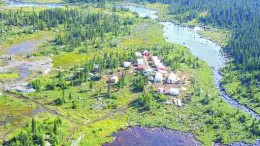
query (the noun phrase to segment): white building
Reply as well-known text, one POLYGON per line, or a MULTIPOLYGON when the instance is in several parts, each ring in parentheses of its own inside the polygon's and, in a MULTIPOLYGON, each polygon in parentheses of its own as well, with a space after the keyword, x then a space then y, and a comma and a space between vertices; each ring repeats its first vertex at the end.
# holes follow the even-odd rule
POLYGON ((142 53, 138 52, 135 52, 136 59, 137 58, 142 58, 143 57, 142 53))
POLYGON ((158 56, 152 56, 152 60, 154 61, 158 61, 156 60, 160 61, 159 60, 158 56))
POLYGON ((144 61, 142 57, 141 59, 137 59, 137 65, 144 65, 144 61))
POLYGON ((176 98, 175 100, 174 98, 174 104, 178 106, 182 106, 182 101, 181 100, 176 98))
POLYGON ((163 76, 161 72, 156 72, 156 74, 154 78, 154 81, 157 82, 162 82, 163 80, 163 76))
POLYGON ((123 66, 126 68, 129 68, 131 66, 131 62, 124 62, 123 66))
POLYGON ((180 80, 179 79, 177 75, 173 73, 170 73, 167 80, 167 83, 171 84, 176 83, 180 80))
POLYGON ((170 88, 169 91, 170 95, 172 95, 176 96, 180 94, 180 93, 179 89, 175 88, 170 88))

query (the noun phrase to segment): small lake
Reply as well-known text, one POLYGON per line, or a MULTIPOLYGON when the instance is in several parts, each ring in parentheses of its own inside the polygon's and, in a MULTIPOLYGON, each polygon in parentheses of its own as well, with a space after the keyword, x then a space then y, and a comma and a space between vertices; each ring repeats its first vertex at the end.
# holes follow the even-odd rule
POLYGON ((198 141, 196 141, 192 134, 176 131, 160 128, 150 128, 132 127, 134 128, 129 128, 125 130, 119 131, 116 135, 116 137, 114 141, 110 143, 104 144, 104 146, 174 146, 201 146, 202 144, 198 141))
POLYGON ((8 7, 43 7, 56 8, 64 6, 62 5, 64 4, 54 3, 43 3, 27 2, 22 2, 10 0, 6 0, 6 1, 8 5, 8 7))

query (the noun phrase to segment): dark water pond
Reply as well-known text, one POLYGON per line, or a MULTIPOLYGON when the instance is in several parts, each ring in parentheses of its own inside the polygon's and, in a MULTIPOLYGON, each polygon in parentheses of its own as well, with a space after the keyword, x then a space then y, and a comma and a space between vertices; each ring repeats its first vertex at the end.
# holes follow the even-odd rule
POLYGON ((195 140, 192 134, 175 131, 170 130, 161 128, 148 128, 134 127, 132 128, 128 128, 127 130, 119 131, 116 135, 116 136, 115 140, 111 143, 104 144, 104 146, 198 146, 202 145, 200 142, 195 140))

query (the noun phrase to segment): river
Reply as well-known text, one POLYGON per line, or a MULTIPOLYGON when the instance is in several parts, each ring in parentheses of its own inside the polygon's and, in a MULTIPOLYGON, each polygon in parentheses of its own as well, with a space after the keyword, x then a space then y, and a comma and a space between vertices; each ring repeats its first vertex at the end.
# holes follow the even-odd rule
MULTIPOLYGON (((221 87, 220 82, 220 81, 222 77, 219 73, 219 69, 225 65, 225 57, 222 55, 221 50, 222 50, 221 46, 212 41, 208 39, 203 37, 197 33, 197 31, 202 29, 198 27, 192 28, 183 26, 170 22, 160 22, 163 26, 163 30, 164 36, 166 41, 169 42, 182 45, 188 47, 192 54, 205 61, 213 68, 214 74, 214 81, 216 86, 219 90, 222 96, 221 97, 228 103, 234 107, 242 110, 247 113, 252 115, 256 119, 260 120, 260 115, 255 112, 247 107, 241 104, 227 95, 223 88, 221 87)), ((153 19, 157 18, 156 13, 158 12, 157 11, 142 7, 130 5, 131 6, 124 6, 126 7, 130 10, 139 14, 140 17, 144 17, 147 16, 153 19)))
MULTIPOLYGON (((188 47, 192 54, 205 61, 213 68, 213 72, 214 72, 213 76, 216 87, 218 88, 221 94, 222 99, 235 108, 237 108, 251 115, 258 120, 260 120, 260 115, 255 112, 249 108, 241 104, 235 100, 228 96, 224 89, 221 86, 220 81, 222 77, 219 72, 219 69, 225 65, 225 61, 226 59, 222 53, 221 54, 222 49, 221 46, 210 40, 199 35, 197 31, 202 29, 198 27, 191 28, 179 25, 176 24, 172 22, 160 22, 163 26, 163 30, 164 36, 166 41, 169 42, 182 45, 188 47)), ((156 15, 157 11, 142 7, 130 5, 128 6, 123 6, 134 12, 138 13, 140 17, 144 17, 147 16, 151 18, 152 19, 156 19, 157 17, 156 15)), ((230 145, 234 146, 244 146, 248 145, 243 142, 238 142, 230 145)), ((260 144, 260 140, 259 140, 252 146, 259 146, 260 144)))
POLYGON ((54 3, 43 3, 27 2, 22 2, 10 0, 6 0, 7 5, 8 3, 7 7, 41 7, 56 8, 64 6, 62 5, 64 4, 54 3))

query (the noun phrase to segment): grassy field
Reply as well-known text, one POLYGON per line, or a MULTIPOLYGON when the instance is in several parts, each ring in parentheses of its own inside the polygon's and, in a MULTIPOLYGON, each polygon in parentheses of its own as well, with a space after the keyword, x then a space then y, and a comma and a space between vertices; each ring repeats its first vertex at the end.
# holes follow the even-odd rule
POLYGON ((0 137, 2 139, 6 133, 13 129, 18 125, 26 123, 30 120, 33 115, 33 111, 36 107, 32 103, 25 101, 21 99, 17 99, 9 96, 4 95, 0 95, 0 137), (1 125, 6 122, 9 124, 7 124, 1 125))
POLYGON ((209 30, 203 30, 199 31, 199 34, 205 37, 210 39, 211 40, 217 43, 221 46, 224 47, 228 45, 228 42, 231 36, 231 32, 223 29, 216 29, 213 28, 209 30))
POLYGON ((11 79, 18 78, 19 77, 17 73, 3 73, 5 74, 0 74, 0 80, 5 79, 11 79))

